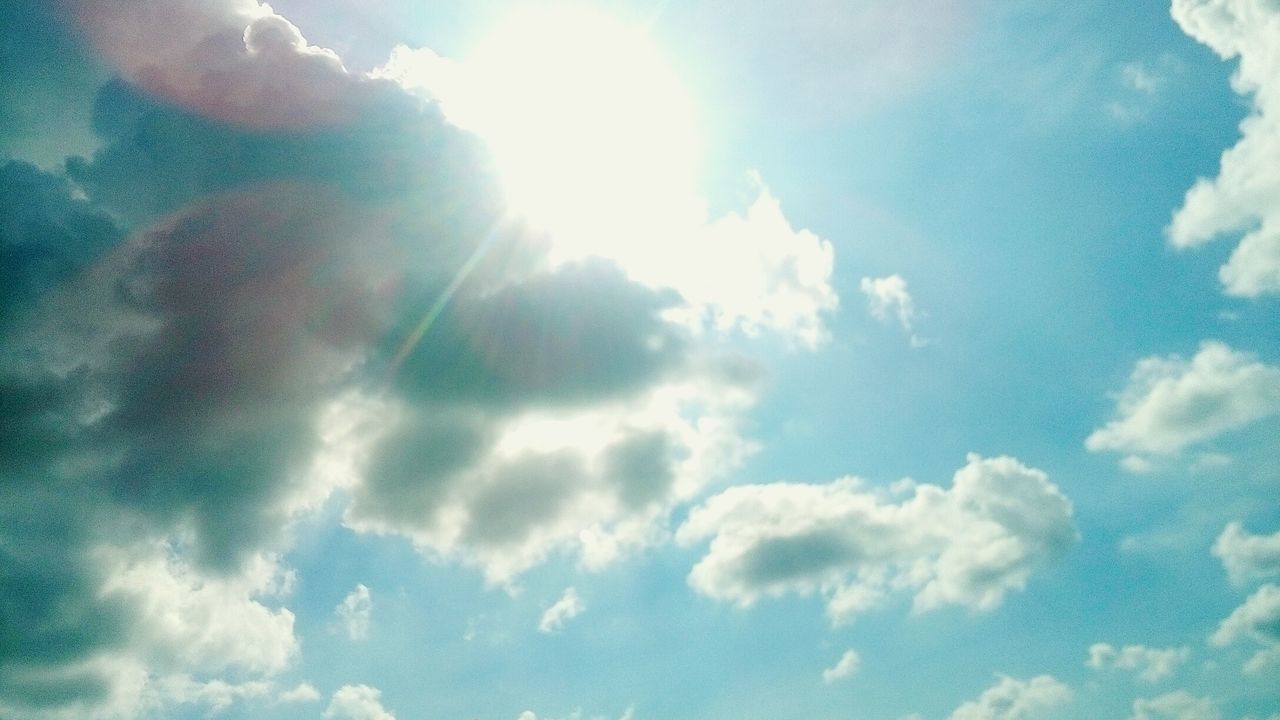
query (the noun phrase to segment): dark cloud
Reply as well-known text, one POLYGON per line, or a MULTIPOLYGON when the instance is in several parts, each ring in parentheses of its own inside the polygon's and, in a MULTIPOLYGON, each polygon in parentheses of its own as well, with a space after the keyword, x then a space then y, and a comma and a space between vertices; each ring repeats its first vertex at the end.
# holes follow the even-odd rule
POLYGON ((8 324, 40 295, 64 281, 121 240, 123 233, 106 213, 74 195, 71 184, 64 178, 43 171, 31 164, 18 161, 11 161, 0 165, 0 328, 8 324))

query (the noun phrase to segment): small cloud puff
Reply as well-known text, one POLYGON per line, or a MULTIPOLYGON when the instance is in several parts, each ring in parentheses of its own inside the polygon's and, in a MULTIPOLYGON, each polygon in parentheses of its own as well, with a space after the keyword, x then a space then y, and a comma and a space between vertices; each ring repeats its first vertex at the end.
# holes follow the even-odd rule
POLYGON ((1252 581, 1265 579, 1280 575, 1280 531, 1269 535, 1254 535, 1246 532, 1240 522, 1232 522, 1226 526, 1213 545, 1212 554, 1220 559, 1232 583, 1240 587, 1252 581))
POLYGON ((547 634, 558 632, 568 621, 584 612, 585 608, 575 588, 567 587, 559 599, 543 613, 538 628, 540 632, 547 634))
POLYGON ((860 282, 860 289, 868 300, 868 310, 872 316, 883 322, 897 321, 902 330, 910 335, 910 342, 913 347, 921 347, 928 344, 928 340, 914 333, 913 329, 915 322, 924 315, 916 309, 914 300, 908 291, 906 282, 898 273, 881 278, 863 277, 860 282))
POLYGON ((1220 720, 1221 714, 1211 699, 1207 697, 1196 697, 1185 691, 1180 690, 1152 698, 1140 698, 1134 701, 1132 720, 1220 720))
POLYGON ((949 716, 949 720, 1042 720, 1052 710, 1068 702, 1071 698, 1071 691, 1066 685, 1049 675, 1041 675, 1026 681, 1000 675, 997 683, 983 692, 976 700, 966 702, 960 706, 949 716))
POLYGON ((822 675, 823 683, 832 684, 839 680, 850 677, 858 671, 861 661, 860 657, 857 652, 852 649, 848 649, 842 655, 834 666, 823 670, 822 675))
POLYGON ((1268 583, 1262 586, 1250 596, 1226 618, 1221 621, 1217 629, 1210 637, 1210 643, 1216 646, 1227 646, 1247 638, 1262 646, 1244 665, 1244 671, 1249 674, 1260 674, 1280 661, 1280 586, 1268 583))
POLYGON ((1156 682, 1172 674, 1180 664, 1184 663, 1190 656, 1190 649, 1186 647, 1159 649, 1146 647, 1142 645, 1130 645, 1118 649, 1107 643, 1096 643, 1089 648, 1089 657, 1085 665, 1096 670, 1109 669, 1117 669, 1135 672, 1140 679, 1149 682, 1156 682))
POLYGON ((396 720, 394 715, 383 707, 380 700, 382 692, 376 688, 361 684, 341 686, 333 695, 330 703, 321 716, 324 720, 396 720))
POLYGON ((331 631, 343 631, 350 640, 357 641, 366 640, 369 633, 373 603, 369 588, 362 584, 357 584, 356 588, 352 590, 334 610, 334 621, 331 627, 331 631))

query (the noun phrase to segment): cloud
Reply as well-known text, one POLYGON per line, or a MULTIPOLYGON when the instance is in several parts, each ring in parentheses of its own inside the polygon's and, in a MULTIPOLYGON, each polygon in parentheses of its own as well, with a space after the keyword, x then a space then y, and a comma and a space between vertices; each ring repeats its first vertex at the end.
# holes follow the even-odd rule
POLYGON ((689 574, 689 582, 700 594, 749 606, 762 597, 819 592, 826 598, 828 614, 835 623, 843 623, 883 601, 889 591, 913 589, 915 610, 926 611, 953 603, 987 611, 999 605, 1007 592, 1023 588, 1033 571, 1061 556, 1077 539, 1070 502, 1044 474, 1009 457, 984 458, 971 454, 948 490, 935 485, 910 485, 910 497, 898 502, 850 477, 824 485, 780 484, 731 487, 693 510, 676 536, 684 545, 710 537, 710 549, 689 574))
POLYGON ((796 345, 815 346, 826 336, 825 315, 836 306, 831 243, 791 224, 763 185, 748 210, 691 228, 706 253, 726 253, 712 284, 698 291, 699 262, 667 263, 672 277, 633 272, 607 256, 550 263, 547 239, 509 220, 484 144, 392 80, 355 76, 331 52, 311 46, 290 22, 252 0, 71 3, 84 35, 121 76, 100 87, 92 113, 98 148, 54 173, 16 162, 0 166, 0 486, 0 585, 15 589, 0 609, 0 625, 15 629, 0 649, 0 715, 131 713, 163 677, 235 676, 236 683, 271 683, 298 659, 284 565, 295 523, 334 496, 345 502, 343 521, 356 531, 406 536, 430 559, 476 566, 490 583, 512 587, 522 572, 561 552, 594 569, 665 537, 667 516, 753 452, 739 425, 758 394, 759 363, 713 342, 728 334, 775 334, 796 345))
POLYGON ((1196 355, 1189 360, 1176 356, 1144 358, 1137 363, 1126 387, 1117 397, 1117 417, 1091 434, 1084 445, 1091 451, 1114 451, 1141 455, 1169 455, 1271 416, 1280 413, 1280 367, 1266 365, 1249 354, 1236 351, 1221 342, 1209 341, 1202 344, 1196 355))
POLYGON ((907 283, 900 275, 894 274, 883 278, 875 278, 863 277, 859 287, 868 300, 868 309, 872 316, 883 322, 889 322, 895 318, 902 329, 910 335, 912 347, 924 346, 928 341, 912 332, 916 320, 922 316, 917 310, 913 299, 907 289, 907 283))
POLYGON ((1242 586, 1256 580, 1266 579, 1280 575, 1280 531, 1271 535, 1253 535, 1244 530, 1240 522, 1232 522, 1226 526, 1213 545, 1212 554, 1220 559, 1232 583, 1242 586))
POLYGON ((1197 247, 1224 235, 1242 235, 1228 262, 1219 269, 1219 277, 1228 295, 1251 297, 1280 291, 1280 212, 1273 200, 1280 192, 1280 169, 1274 159, 1280 154, 1280 79, 1280 9, 1265 0, 1173 0, 1172 16, 1186 34, 1206 45, 1224 59, 1240 58, 1231 86, 1241 95, 1251 96, 1252 112, 1241 124, 1241 140, 1223 153, 1217 178, 1201 178, 1190 188, 1181 207, 1174 214, 1166 233, 1175 248, 1197 247))
POLYGON ((540 632, 548 634, 559 632, 568 621, 576 617, 586 610, 575 588, 570 587, 565 589, 561 597, 542 614, 538 628, 540 632))
POLYGON ((1134 701, 1132 720, 1220 720, 1221 714, 1211 699, 1206 697, 1196 697, 1185 691, 1180 690, 1152 698, 1140 698, 1134 701))
POLYGON ((1006 676, 1000 675, 997 683, 983 692, 977 699, 963 703, 949 716, 949 720, 1039 720, 1047 715, 1054 709, 1067 703, 1071 698, 1071 690, 1065 685, 1050 675, 1041 675, 1025 681, 1006 676))
POLYGON ((200 682, 186 675, 176 675, 162 678, 148 687, 148 697, 144 699, 144 706, 149 703, 158 708, 167 708, 176 705, 196 705, 206 707, 208 715, 218 714, 240 701, 267 698, 273 691, 274 687, 272 683, 261 681, 252 681, 236 684, 218 680, 200 682))
POLYGON ((1113 119, 1122 123, 1133 123, 1147 118, 1165 87, 1175 75, 1182 70, 1182 63, 1173 55, 1166 53, 1153 60, 1136 60, 1120 63, 1116 69, 1117 80, 1122 92, 1121 97, 1106 104, 1106 109, 1113 119))
POLYGON ((1226 618, 1221 621, 1217 629, 1210 637, 1210 642, 1217 646, 1227 646, 1247 638, 1263 646, 1244 666, 1245 673, 1258 674, 1280 661, 1280 587, 1269 583, 1262 586, 1250 596, 1226 618))
POLYGON ((76 196, 71 184, 66 178, 43 171, 33 165, 16 160, 0 164, 0 330, 11 324, 45 292, 70 278, 73 274, 119 242, 125 234, 105 211, 76 196))
POLYGON ((1139 645, 1128 645, 1118 649, 1107 643, 1096 643, 1089 648, 1089 657, 1085 665, 1096 670, 1109 669, 1119 669, 1135 672, 1138 678, 1148 682, 1156 682, 1170 675, 1190 657, 1190 649, 1186 647, 1158 649, 1139 645))
POLYGON ((395 716, 384 708, 380 702, 381 691, 376 688, 361 684, 345 685, 335 691, 328 706, 320 716, 326 720, 395 720, 395 716))
POLYGON ((343 631, 350 640, 359 641, 368 639, 373 603, 369 589, 364 584, 357 584, 356 588, 344 598, 334 610, 334 628, 343 631))
POLYGON ((825 684, 831 684, 854 675, 860 667, 861 659, 856 651, 849 649, 844 652, 834 666, 822 670, 822 679, 825 684))
POLYGON ((303 682, 295 687, 281 693, 278 698, 279 703, 307 703, 319 701, 322 698, 319 692, 312 684, 303 682))

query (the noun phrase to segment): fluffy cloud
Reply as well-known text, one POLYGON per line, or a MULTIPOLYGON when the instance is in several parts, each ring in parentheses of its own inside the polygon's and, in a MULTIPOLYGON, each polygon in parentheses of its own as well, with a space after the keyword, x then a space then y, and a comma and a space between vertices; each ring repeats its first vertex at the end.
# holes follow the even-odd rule
POLYGON ((325 720, 395 720, 395 716, 381 705, 381 691, 376 688, 361 684, 343 686, 334 693, 328 706, 321 716, 325 720))
POLYGON ((822 671, 822 679, 824 683, 831 684, 843 679, 850 677, 858 671, 862 659, 855 650, 849 649, 843 653, 835 665, 822 671))
POLYGON ((1226 234, 1244 233, 1229 261, 1218 272, 1227 294, 1250 297, 1280 291, 1280 211, 1273 199, 1280 193, 1280 170, 1275 159, 1280 156, 1280 59, 1280 10, 1267 0, 1173 0, 1172 16, 1187 34, 1213 49, 1223 59, 1239 58, 1239 66, 1231 82, 1238 93, 1252 96, 1252 112, 1241 124, 1241 140, 1222 155, 1219 174, 1214 180, 1198 179, 1166 231, 1176 247, 1195 247, 1226 234))
POLYGON ((1152 698, 1140 698, 1134 701, 1132 720, 1220 720, 1221 714, 1211 699, 1206 697, 1196 697, 1185 691, 1180 690, 1152 698))
POLYGON ((343 600, 334 610, 334 628, 345 633, 350 640, 367 640, 370 627, 373 603, 370 591, 365 585, 359 584, 343 600))
POLYGON ((1245 672, 1253 674, 1260 673, 1280 661, 1280 586, 1265 584, 1252 594, 1226 618, 1222 620, 1210 639, 1211 643, 1218 646, 1227 646, 1247 638, 1264 647, 1257 651, 1244 666, 1245 672))
POLYGON ((1280 575, 1280 531, 1271 535, 1253 535, 1244 530, 1240 522, 1232 522, 1226 526, 1215 542, 1212 548, 1212 554, 1220 559, 1232 583, 1239 585, 1280 575))
POLYGON ((1129 645, 1119 649, 1107 643, 1096 643, 1089 648, 1089 657, 1085 664, 1092 669, 1119 669, 1135 672, 1139 678, 1148 682, 1156 682, 1170 675, 1190 657, 1190 649, 1186 647, 1158 649, 1139 645, 1129 645))
POLYGON ((278 699, 280 703, 306 703, 318 701, 321 699, 320 693, 314 686, 309 683, 303 682, 292 688, 281 693, 278 699))
POLYGON ((1007 592, 1023 588, 1033 571, 1060 556, 1076 539, 1071 503, 1044 474, 1009 457, 984 458, 970 454, 967 464, 956 472, 949 490, 935 485, 909 485, 909 496, 899 502, 851 477, 824 485, 778 484, 732 487, 692 511, 676 537, 685 544, 711 537, 709 552, 693 568, 688 582, 702 594, 748 606, 763 596, 821 592, 833 622, 843 623, 880 602, 890 590, 913 589, 915 610, 926 611, 951 603, 987 610, 999 605, 1007 592))
POLYGON ((576 617, 585 611, 585 606, 582 602, 575 588, 570 587, 565 589, 561 597, 552 605, 545 610, 541 617, 538 628, 540 632, 548 634, 558 632, 570 620, 576 617))
POLYGON ((1117 418, 1092 433, 1085 441, 1090 451, 1114 451, 1142 455, 1167 455, 1276 414, 1280 412, 1280 367, 1264 364, 1251 355, 1236 351, 1220 342, 1204 342, 1194 357, 1189 360, 1177 356, 1145 358, 1137 363, 1127 386, 1117 397, 1117 418))
POLYGON ((1001 675, 996 684, 986 690, 975 700, 966 702, 960 706, 949 716, 949 720, 1038 720, 1049 715, 1052 710, 1068 702, 1071 697, 1071 690, 1065 685, 1050 675, 1041 675, 1025 681, 1001 675))
POLYGON ((895 274, 882 278, 861 278, 860 287, 863 294, 867 296, 868 309, 872 316, 883 322, 897 321, 901 328, 910 335, 912 345, 917 347, 927 344, 927 341, 912 332, 915 321, 920 317, 912 297, 908 291, 906 282, 900 275, 895 274))

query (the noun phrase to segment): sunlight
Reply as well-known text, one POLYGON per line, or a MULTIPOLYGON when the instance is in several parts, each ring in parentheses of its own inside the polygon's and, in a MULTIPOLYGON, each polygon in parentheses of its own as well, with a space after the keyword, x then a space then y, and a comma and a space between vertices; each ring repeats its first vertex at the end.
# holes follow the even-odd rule
POLYGON ((554 253, 562 260, 601 254, 621 261, 638 260, 638 244, 702 218, 697 182, 701 151, 692 102, 643 29, 585 7, 560 5, 525 9, 503 19, 465 64, 472 81, 467 96, 446 101, 452 119, 482 135, 496 156, 510 209, 553 237, 554 253))

